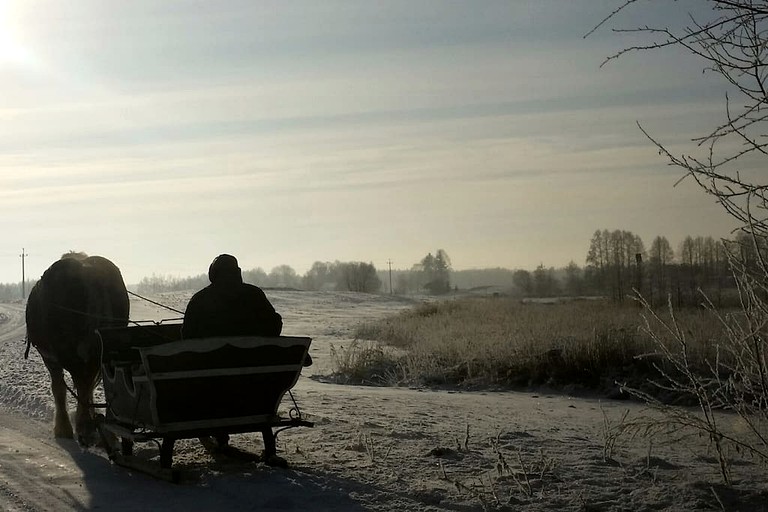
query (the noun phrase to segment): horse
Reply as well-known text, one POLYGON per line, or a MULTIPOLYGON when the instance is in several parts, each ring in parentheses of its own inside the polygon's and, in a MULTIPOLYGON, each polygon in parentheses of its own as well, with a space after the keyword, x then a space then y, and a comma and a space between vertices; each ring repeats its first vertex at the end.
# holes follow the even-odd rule
POLYGON ((31 345, 36 348, 50 374, 55 407, 54 436, 58 438, 75 438, 67 409, 67 385, 64 378, 64 369, 71 375, 77 404, 75 418, 75 430, 78 442, 86 446, 93 443, 96 433, 96 425, 93 407, 93 392, 101 377, 101 347, 96 329, 107 327, 124 327, 128 325, 130 305, 127 291, 120 271, 116 265, 104 257, 71 252, 64 255, 47 269, 29 293, 26 309, 27 354, 31 345))

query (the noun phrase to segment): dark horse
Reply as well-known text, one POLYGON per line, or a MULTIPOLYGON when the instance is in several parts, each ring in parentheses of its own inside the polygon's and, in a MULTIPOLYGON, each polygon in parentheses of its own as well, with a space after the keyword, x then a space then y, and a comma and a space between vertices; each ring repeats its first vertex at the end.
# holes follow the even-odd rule
POLYGON ((68 253, 51 265, 30 292, 26 309, 27 340, 39 352, 51 376, 51 386, 55 403, 54 436, 62 438, 74 438, 67 410, 67 386, 64 379, 64 369, 71 375, 77 400, 75 428, 80 444, 90 444, 95 436, 94 414, 92 407, 94 389, 100 378, 100 343, 95 330, 104 327, 127 327, 129 315, 129 298, 120 270, 108 259, 98 256, 87 256, 81 253, 68 253))

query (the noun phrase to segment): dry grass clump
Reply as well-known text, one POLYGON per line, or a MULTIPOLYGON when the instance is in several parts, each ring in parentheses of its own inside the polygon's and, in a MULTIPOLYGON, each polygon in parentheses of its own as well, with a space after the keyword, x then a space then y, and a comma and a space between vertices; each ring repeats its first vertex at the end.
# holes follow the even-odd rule
POLYGON ((400 357, 391 350, 378 344, 362 342, 355 340, 349 347, 339 347, 331 346, 331 357, 335 371, 335 381, 344 384, 356 384, 394 386, 399 384, 402 380, 400 373, 400 357))
MULTIPOLYGON (((379 375, 380 382, 430 386, 457 385, 468 387, 521 387, 543 385, 562 387, 571 385, 594 389, 616 388, 615 382, 629 382, 646 388, 645 381, 654 372, 653 363, 664 364, 653 354, 659 350, 641 327, 640 307, 615 305, 604 301, 575 301, 553 304, 524 303, 508 298, 472 298, 429 303, 389 318, 362 324, 356 330, 357 339, 378 341, 397 350, 389 350, 380 344, 356 344, 337 367, 338 372, 357 382, 372 381, 371 375, 379 375)), ((716 319, 703 310, 690 310, 680 321, 703 342, 697 346, 697 357, 702 363, 710 350, 708 342, 720 327, 716 319)))

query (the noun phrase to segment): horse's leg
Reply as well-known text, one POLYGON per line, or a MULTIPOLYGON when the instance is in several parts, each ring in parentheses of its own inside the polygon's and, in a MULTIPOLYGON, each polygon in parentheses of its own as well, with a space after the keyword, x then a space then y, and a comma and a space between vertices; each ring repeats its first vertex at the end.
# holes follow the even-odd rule
POLYGON ((72 375, 77 395, 77 405, 75 419, 75 429, 77 433, 77 438, 79 443, 84 446, 92 445, 96 439, 96 428, 94 418, 94 414, 92 406, 93 402, 93 392, 97 382, 98 374, 91 369, 83 372, 82 374, 78 373, 72 375))
POLYGON ((51 386, 54 399, 55 408, 54 431, 54 436, 58 438, 74 438, 73 431, 68 414, 66 401, 67 399, 67 390, 63 370, 59 367, 52 367, 47 365, 51 378, 51 386))

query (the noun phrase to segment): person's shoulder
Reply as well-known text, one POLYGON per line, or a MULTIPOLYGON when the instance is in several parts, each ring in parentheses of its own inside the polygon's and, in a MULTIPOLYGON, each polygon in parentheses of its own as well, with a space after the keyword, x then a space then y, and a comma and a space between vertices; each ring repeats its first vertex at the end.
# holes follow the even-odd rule
POLYGON ((193 294, 190 300, 190 302, 204 297, 212 293, 212 286, 210 285, 206 287, 199 290, 193 294))
POLYGON ((264 294, 264 291, 259 287, 255 285, 248 283, 242 283, 241 288, 244 291, 248 293, 257 294, 264 294))
POLYGON ((240 293, 242 297, 246 297, 254 300, 269 301, 267 296, 263 289, 258 286, 247 283, 243 283, 242 287, 240 289, 240 293))
POLYGON ((197 291, 194 295, 203 295, 211 292, 214 288, 213 284, 209 284, 209 285, 197 291))

